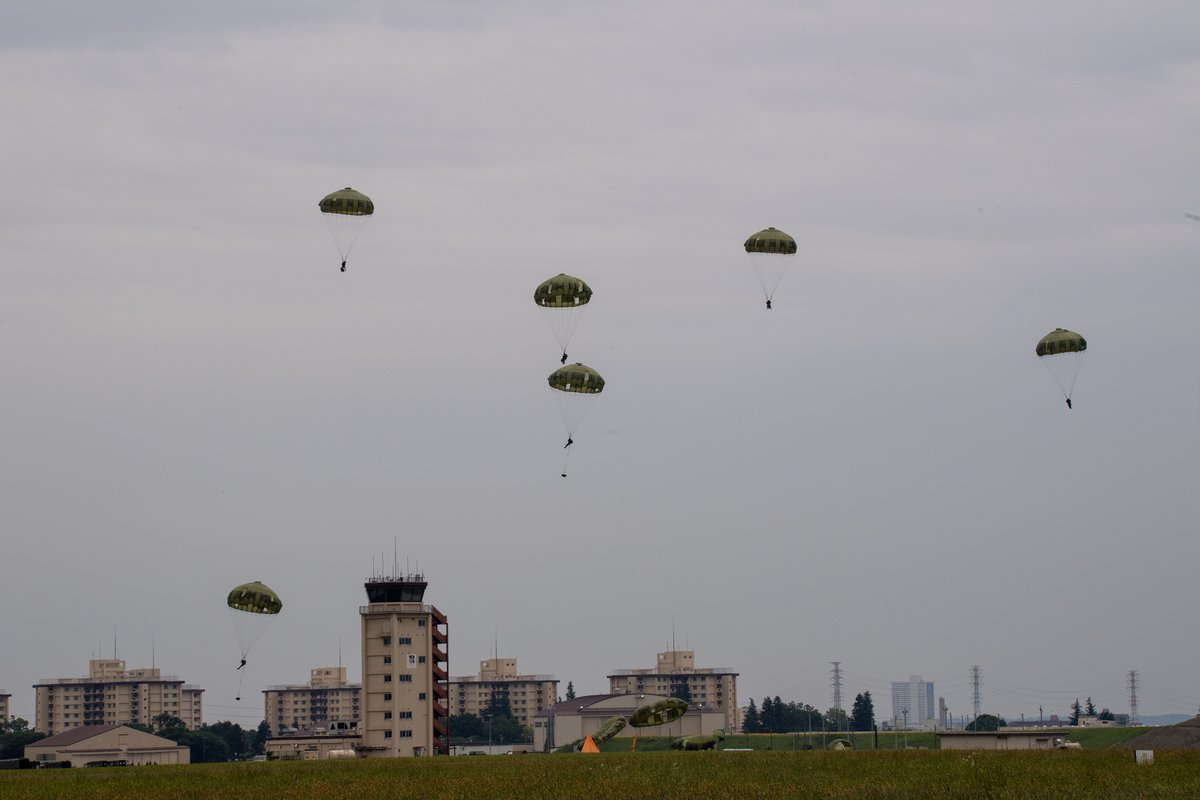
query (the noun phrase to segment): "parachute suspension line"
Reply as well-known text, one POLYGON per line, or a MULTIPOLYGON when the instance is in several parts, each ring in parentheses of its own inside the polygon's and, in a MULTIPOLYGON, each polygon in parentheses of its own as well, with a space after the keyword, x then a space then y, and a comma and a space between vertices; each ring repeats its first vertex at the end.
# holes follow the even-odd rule
POLYGON ((241 699, 244 676, 245 673, 240 671, 239 667, 239 680, 237 692, 235 698, 236 701, 240 701, 241 699))
POLYGON ((567 476, 567 466, 569 458, 570 452, 570 448, 565 448, 563 466, 562 470, 561 477, 566 478, 567 476))

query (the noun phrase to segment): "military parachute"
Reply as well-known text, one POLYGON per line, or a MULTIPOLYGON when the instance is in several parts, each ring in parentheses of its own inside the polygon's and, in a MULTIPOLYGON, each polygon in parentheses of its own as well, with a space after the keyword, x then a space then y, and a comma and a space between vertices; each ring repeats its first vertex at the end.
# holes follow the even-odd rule
POLYGON ((677 698, 666 698, 639 708, 630 716, 629 724, 633 727, 641 728, 655 726, 670 723, 682 716, 688 709, 687 701, 677 698))
POLYGON ((560 274, 544 281, 537 286, 534 293, 534 302, 543 309, 543 317, 546 321, 562 350, 561 363, 565 364, 567 359, 566 349, 585 307, 591 299, 592 289, 582 279, 566 274, 560 274))
POLYGON ((671 742, 671 748, 677 750, 691 751, 710 750, 715 749, 717 744, 725 739, 725 732, 719 729, 710 734, 701 734, 678 737, 671 742))
POLYGON ((341 271, 345 273, 347 259, 363 228, 374 212, 374 204, 366 195, 351 188, 347 187, 324 196, 318 205, 327 223, 342 260, 341 271))
MULTIPOLYGON (((548 377, 548 384, 551 389, 568 435, 564 448, 569 456, 569 447, 574 443, 573 436, 603 390, 605 385, 603 377, 595 370, 580 363, 560 367, 548 377)), ((565 456, 562 477, 566 477, 566 458, 565 456)))
POLYGON ((771 310, 773 296, 790 262, 797 251, 797 245, 793 237, 773 227, 769 227, 750 236, 744 243, 745 252, 749 254, 758 279, 764 292, 767 308, 771 310))
POLYGON ((235 586, 228 594, 227 603, 230 610, 241 653, 241 663, 237 669, 244 667, 249 653, 268 625, 281 611, 282 603, 278 595, 263 583, 256 581, 235 586))
POLYGON ((1057 328, 1039 340, 1036 349, 1036 354, 1048 370, 1063 394, 1067 407, 1071 409, 1073 390, 1083 357, 1087 349, 1087 342, 1080 334, 1061 328, 1057 328))

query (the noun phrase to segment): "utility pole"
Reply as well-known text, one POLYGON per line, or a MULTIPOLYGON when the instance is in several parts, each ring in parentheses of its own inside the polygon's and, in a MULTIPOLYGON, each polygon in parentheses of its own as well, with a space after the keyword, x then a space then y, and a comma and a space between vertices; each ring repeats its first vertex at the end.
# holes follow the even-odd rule
POLYGON ((1137 670, 1132 670, 1128 672, 1128 683, 1130 694, 1130 716, 1129 725, 1138 725, 1137 686, 1137 670))
POLYGON ((973 703, 973 709, 974 717, 979 718, 981 711, 981 667, 977 665, 971 667, 971 676, 973 703))

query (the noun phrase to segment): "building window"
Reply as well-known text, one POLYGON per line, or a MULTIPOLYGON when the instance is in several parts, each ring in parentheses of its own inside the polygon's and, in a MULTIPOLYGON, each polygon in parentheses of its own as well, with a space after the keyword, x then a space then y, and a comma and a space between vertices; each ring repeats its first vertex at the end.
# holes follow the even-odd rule
POLYGON ((391 644, 391 636, 382 636, 381 639, 383 645, 387 646, 391 644))
POLYGON ((410 674, 403 673, 399 675, 399 682, 412 682, 412 675, 410 674))
POLYGON ((384 733, 384 739, 388 739, 392 738, 392 731, 390 730, 385 730, 384 733))
POLYGON ((390 664, 392 663, 392 659, 390 655, 385 655, 383 658, 383 663, 386 664, 390 664))
POLYGON ((421 654, 418 658, 419 663, 426 663, 426 656, 422 655, 421 654))
POLYGON ((399 732, 400 738, 412 738, 413 734, 412 730, 402 730, 399 732))
POLYGON ((427 624, 427 620, 422 618, 418 620, 418 627, 426 627, 427 624))
POLYGON ((392 712, 388 711, 384 711, 383 716, 384 720, 388 720, 392 719, 392 712))
POLYGON ((388 674, 383 676, 383 681, 384 683, 388 683, 392 682, 392 675, 388 674))
POLYGON ((392 693, 388 692, 383 694, 383 698, 384 702, 391 702, 392 698, 392 693))
POLYGON ((406 637, 398 637, 398 645, 411 645, 412 643, 411 637, 404 636, 406 637))
POLYGON ((425 701, 427 696, 428 695, 424 692, 420 692, 418 697, 420 701, 425 701))
POLYGON ((412 719, 412 711, 399 711, 399 718, 404 719, 412 719))

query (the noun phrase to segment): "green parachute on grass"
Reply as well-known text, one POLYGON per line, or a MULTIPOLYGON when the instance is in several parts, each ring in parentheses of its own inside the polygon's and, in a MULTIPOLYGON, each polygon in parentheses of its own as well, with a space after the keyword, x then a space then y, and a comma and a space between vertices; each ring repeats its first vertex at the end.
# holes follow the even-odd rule
POLYGON ((725 739, 724 731, 718 729, 709 734, 690 735, 674 739, 671 744, 671 748, 675 750, 695 751, 715 749, 717 744, 725 739))

